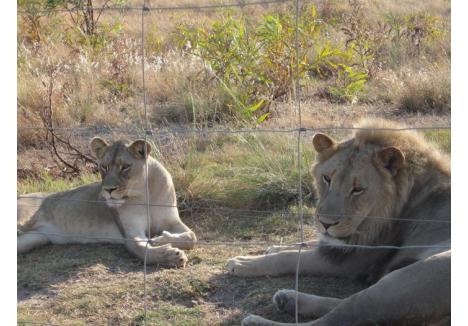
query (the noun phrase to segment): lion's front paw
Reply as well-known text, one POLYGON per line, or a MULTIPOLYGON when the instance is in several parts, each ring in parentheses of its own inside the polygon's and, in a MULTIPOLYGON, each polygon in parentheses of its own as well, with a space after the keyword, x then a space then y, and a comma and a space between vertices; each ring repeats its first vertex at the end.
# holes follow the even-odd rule
POLYGON ((171 247, 170 246, 165 253, 165 257, 164 261, 167 265, 176 267, 180 267, 184 268, 188 260, 188 259, 186 255, 183 250, 177 248, 171 247))
POLYGON ((279 311, 281 311, 290 314, 295 314, 296 298, 296 290, 283 289, 276 292, 273 297, 273 302, 279 311))
POLYGON ((256 315, 249 315, 245 318, 244 318, 241 324, 243 326, 272 326, 276 324, 273 322, 256 315))
POLYGON ((257 270, 255 260, 254 262, 254 257, 244 256, 238 256, 228 260, 227 264, 228 272, 231 274, 238 276, 254 276, 259 274, 257 270))

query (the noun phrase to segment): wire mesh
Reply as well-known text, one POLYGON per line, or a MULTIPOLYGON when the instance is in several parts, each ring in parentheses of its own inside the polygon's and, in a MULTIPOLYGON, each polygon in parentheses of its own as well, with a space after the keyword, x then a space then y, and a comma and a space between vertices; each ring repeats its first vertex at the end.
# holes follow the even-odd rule
MULTIPOLYGON (((257 214, 277 213, 290 217, 296 217, 299 225, 297 242, 280 244, 297 247, 298 251, 294 286, 296 291, 295 322, 299 324, 298 306, 299 278, 301 259, 304 249, 322 246, 364 249, 383 249, 400 250, 422 248, 448 249, 451 245, 404 245, 400 246, 384 245, 372 245, 330 244, 306 243, 304 236, 304 218, 314 216, 304 212, 304 202, 302 190, 302 158, 301 148, 304 134, 318 132, 368 130, 368 128, 362 128, 342 126, 323 126, 315 128, 303 128, 301 106, 301 92, 299 68, 300 54, 299 40, 301 0, 269 0, 234 3, 193 5, 185 6, 149 6, 146 0, 142 0, 142 6, 107 6, 90 8, 96 11, 116 11, 121 12, 130 11, 141 12, 141 53, 142 101, 144 116, 143 125, 132 129, 126 128, 112 128, 88 126, 82 126, 74 128, 54 127, 55 131, 84 135, 103 134, 115 132, 141 136, 146 142, 152 137, 168 135, 189 135, 271 133, 288 133, 297 136, 297 141, 295 146, 298 175, 298 212, 267 210, 242 209, 216 206, 195 207, 199 210, 217 210, 233 212, 238 216, 244 214, 255 214, 257 219, 262 217, 257 214), (191 11, 227 8, 277 4, 294 2, 295 12, 295 43, 293 48, 295 56, 294 100, 297 116, 297 125, 290 128, 223 129, 169 128, 153 130, 148 117, 146 81, 145 52, 145 15, 149 12, 179 11, 184 10, 191 11)), ((176 205, 150 203, 148 159, 145 164, 146 185, 146 202, 130 204, 137 206, 145 206, 147 221, 147 240, 128 238, 124 236, 119 238, 105 237, 94 237, 75 234, 64 235, 47 232, 28 232, 32 234, 40 234, 55 237, 64 237, 76 239, 116 242, 145 242, 145 250, 143 268, 143 277, 144 325, 148 323, 147 290, 147 261, 148 247, 153 244, 151 240, 151 209, 155 207, 173 207, 181 211, 195 208, 176 205)), ((277 245, 277 242, 259 241, 218 241, 199 239, 196 244, 204 246, 266 246, 277 245)), ((450 223, 450 216, 438 219, 422 219, 398 218, 379 216, 362 216, 369 219, 378 219, 395 220, 399 222, 436 223, 450 223)), ((429 126, 376 129, 371 129, 399 132, 409 130, 450 130, 450 126, 442 125, 438 126, 429 126)), ((102 205, 103 201, 79 200, 25 195, 18 198, 25 198, 43 200, 80 201, 102 205)), ((35 14, 48 14, 52 11, 57 12, 72 12, 84 10, 76 7, 65 9, 54 8, 43 11, 36 11, 35 14)), ((25 130, 44 130, 43 126, 18 127, 18 131, 25 130)), ((22 320, 21 324, 51 324, 32 321, 22 320)), ((17 10, 18 15, 30 14, 28 10, 17 10)), ((328 215, 335 217, 359 217, 355 215, 328 215)), ((38 206, 42 203, 33 204, 20 202, 19 205, 38 206)), ((188 243, 185 241, 170 241, 174 243, 188 243)), ((144 150, 147 157, 147 146, 144 150)))

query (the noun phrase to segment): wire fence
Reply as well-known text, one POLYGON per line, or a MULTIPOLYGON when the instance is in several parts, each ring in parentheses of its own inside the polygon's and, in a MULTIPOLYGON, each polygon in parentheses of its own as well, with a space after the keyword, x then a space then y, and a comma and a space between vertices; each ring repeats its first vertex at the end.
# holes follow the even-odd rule
MULTIPOLYGON (((296 213, 288 211, 278 210, 265 210, 243 209, 224 207, 185 206, 175 205, 154 204, 140 203, 129 203, 128 206, 140 206, 159 207, 178 208, 178 211, 183 211, 189 209, 193 209, 202 211, 205 210, 214 210, 227 211, 239 214, 246 213, 257 214, 271 214, 275 213, 284 215, 295 216, 300 216, 300 213, 296 213)), ((331 214, 321 213, 320 216, 332 217, 353 218, 380 219, 384 220, 401 221, 423 223, 427 223, 429 222, 434 223, 451 224, 450 216, 442 216, 437 219, 421 219, 403 218, 365 215, 341 214, 331 214)), ((22 195, 17 198, 30 199, 47 200, 51 201, 74 202, 97 204, 105 205, 106 201, 100 200, 86 200, 63 198, 56 198, 45 196, 22 195)), ((18 205, 23 206, 40 207, 43 203, 22 203, 21 201, 18 205)), ((304 216, 312 217, 316 215, 302 212, 303 217, 304 216)), ((217 203, 217 201, 213 201, 213 203, 217 203)), ((251 216, 246 214, 245 216, 251 216)))
MULTIPOLYGON (((53 131, 62 132, 68 132, 87 136, 99 133, 105 134, 114 132, 141 136, 146 141, 155 136, 196 134, 203 135, 266 133, 288 133, 297 136, 297 142, 295 146, 298 176, 298 212, 271 210, 240 209, 215 206, 216 202, 205 201, 205 206, 168 205, 163 203, 152 203, 148 180, 148 160, 145 161, 146 191, 145 202, 126 204, 130 205, 146 207, 147 226, 148 232, 147 239, 128 238, 123 235, 119 237, 95 237, 78 234, 70 234, 66 235, 50 232, 29 231, 28 234, 35 234, 51 237, 112 242, 118 243, 133 242, 145 243, 145 255, 143 264, 144 304, 144 325, 148 323, 147 294, 147 256, 149 247, 166 243, 155 241, 150 233, 151 227, 151 207, 173 208, 179 211, 189 210, 212 211, 224 211, 235 213, 237 217, 247 216, 261 218, 263 214, 278 214, 297 218, 298 226, 298 242, 280 243, 282 245, 296 247, 298 251, 295 278, 295 288, 298 294, 300 281, 301 257, 305 250, 324 246, 372 250, 377 249, 395 250, 418 249, 449 249, 451 245, 357 245, 342 243, 329 244, 314 242, 306 242, 304 232, 305 218, 313 218, 314 214, 305 212, 303 193, 303 173, 301 145, 305 134, 312 134, 316 132, 370 130, 366 128, 339 126, 325 126, 314 128, 304 127, 302 121, 301 90, 299 68, 300 49, 299 42, 300 24, 299 20, 302 0, 269 0, 233 3, 171 6, 151 6, 144 0, 141 6, 107 6, 88 8, 98 12, 109 11, 125 12, 130 11, 141 12, 141 45, 142 101, 144 117, 143 125, 133 128, 113 128, 89 126, 69 127, 56 127, 53 131), (295 13, 295 42, 294 46, 295 58, 294 100, 297 116, 296 126, 291 128, 253 128, 249 129, 183 128, 174 128, 156 129, 152 128, 148 117, 147 100, 145 56, 146 35, 146 16, 148 12, 162 13, 168 11, 198 11, 237 7, 242 8, 252 6, 265 6, 283 3, 290 3, 294 5, 295 13)), ((407 222, 418 223, 451 224, 450 216, 444 216, 437 219, 431 218, 424 219, 398 218, 383 216, 363 216, 344 214, 320 214, 331 217, 360 217, 368 219, 389 220, 401 223, 407 222)), ((196 245, 209 246, 242 246, 240 247, 278 245, 278 242, 264 241, 222 241, 199 239, 196 245)), ((81 200, 48 196, 24 195, 17 198, 30 199, 40 201, 33 203, 25 203, 20 201, 18 205, 31 206, 41 206, 43 201, 83 202, 87 204, 104 205, 106 201, 94 200, 81 200)), ((370 129, 377 131, 391 131, 398 132, 410 130, 450 130, 450 126, 441 125, 437 126, 404 127, 400 128, 370 129)), ((81 11, 85 8, 77 6, 65 9, 55 8, 34 12, 35 14, 66 13, 81 11)), ((17 131, 28 130, 44 130, 44 126, 19 127, 17 131)), ((20 324, 51 324, 21 319, 20 324)), ((193 242, 172 240, 171 244, 187 244, 193 242)), ((31 14, 29 10, 16 10, 19 15, 31 14)), ((298 309, 295 313, 295 322, 299 323, 298 309)), ((296 308, 298 305, 298 298, 296 294, 296 308)), ((146 156, 147 146, 144 150, 146 156)))

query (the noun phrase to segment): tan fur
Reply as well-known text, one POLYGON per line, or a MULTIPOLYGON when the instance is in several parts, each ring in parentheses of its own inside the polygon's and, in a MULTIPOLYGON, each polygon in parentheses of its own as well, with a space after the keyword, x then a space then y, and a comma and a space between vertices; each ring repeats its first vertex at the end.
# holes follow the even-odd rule
POLYGON ((31 194, 18 197, 18 221, 20 232, 17 244, 19 254, 48 243, 57 244, 107 242, 124 244, 130 252, 152 264, 158 263, 176 266, 184 266, 187 260, 185 253, 180 249, 192 249, 196 242, 195 234, 180 220, 177 207, 175 191, 170 173, 156 160, 150 156, 151 146, 143 140, 137 140, 129 145, 119 142, 110 145, 100 138, 94 138, 91 143, 92 152, 98 160, 103 182, 83 186, 63 192, 48 194, 31 194), (149 211, 147 205, 147 188, 148 183, 149 211), (150 236, 151 244, 146 247, 146 242, 150 236), (148 212, 151 228, 148 230, 148 212))
MULTIPOLYGON (((450 249, 450 211, 450 160, 415 131, 399 130, 405 127, 389 121, 372 119, 361 122, 351 139, 339 142, 323 134, 317 134, 312 141, 317 153, 317 162, 313 168, 319 200, 316 210, 316 223, 321 235, 321 241, 318 247, 302 251, 301 273, 322 276, 333 276, 358 278, 374 285, 346 299, 329 298, 299 293, 299 311, 301 315, 321 318, 302 325, 328 325, 414 322, 418 323, 450 319, 450 249), (433 248, 415 248, 398 250, 339 247, 346 244, 373 246, 437 246, 433 248)), ((229 270, 233 275, 245 276, 294 274, 296 267, 298 251, 288 248, 282 251, 274 248, 268 255, 236 257, 227 262, 229 270)), ((294 314, 296 293, 292 290, 280 290, 272 299, 279 309, 294 314)), ((243 325, 284 325, 252 315, 244 320, 243 325)))

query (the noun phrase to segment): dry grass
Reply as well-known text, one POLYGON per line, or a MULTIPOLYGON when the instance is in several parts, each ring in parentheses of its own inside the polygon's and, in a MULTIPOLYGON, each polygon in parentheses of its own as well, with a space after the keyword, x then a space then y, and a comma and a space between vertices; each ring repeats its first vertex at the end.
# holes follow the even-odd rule
MULTIPOLYGON (((55 125, 66 127, 79 125, 121 127, 142 124, 141 39, 141 16, 139 12, 131 11, 125 13, 111 11, 103 13, 100 19, 100 37, 93 46, 90 39, 78 33, 67 13, 39 17, 40 28, 34 31, 30 22, 25 16, 18 16, 18 127, 41 126, 40 112, 49 104, 48 86, 51 80, 54 86, 51 98, 55 125), (56 71, 53 77, 49 76, 52 69, 56 71)), ((176 27, 183 25, 206 28, 216 21, 221 21, 228 16, 239 17, 243 15, 248 18, 251 25, 265 14, 286 12, 293 9, 287 4, 277 5, 195 11, 151 12, 146 17, 146 75, 147 99, 150 118, 155 125, 177 123, 196 123, 201 126, 210 126, 217 123, 238 124, 231 112, 226 111, 226 95, 200 61, 182 50, 176 39, 176 27)), ((401 19, 423 13, 435 18, 442 32, 439 36, 423 41, 420 50, 416 53, 413 45, 403 38, 400 42, 384 41, 376 66, 376 77, 368 81, 365 94, 359 99, 362 105, 368 105, 364 110, 378 115, 378 110, 399 107, 408 112, 431 111, 433 106, 439 108, 442 113, 450 110, 449 101, 450 86, 448 82, 450 69, 450 3, 442 0, 421 1, 405 1, 404 5, 396 5, 391 1, 363 1, 356 2, 362 4, 364 19, 360 28, 373 28, 388 15, 401 19)), ((344 14, 349 14, 353 9, 353 2, 322 0, 317 3, 318 16, 327 22, 327 36, 322 41, 343 46, 345 38, 341 30, 344 14)), ((44 136, 40 134, 20 129, 18 139, 21 146, 35 146, 44 136)), ((315 95, 325 85, 319 81, 312 79, 304 82, 304 94, 315 95)), ((150 4, 155 5, 191 5, 203 3, 191 1, 150 4)), ((141 5, 136 1, 128 1, 127 5, 141 5)), ((288 94, 281 105, 286 104, 291 99, 288 94)), ((270 118, 278 121, 274 111, 270 118)), ((288 120, 293 116, 289 110, 288 120)))
MULTIPOLYGON (((48 246, 18 257, 18 321, 29 320, 60 325, 105 324, 142 325, 144 317, 143 288, 143 265, 120 246, 106 245, 92 245, 88 246, 68 245, 64 246, 48 246)), ((239 278, 226 275, 225 263, 228 258, 238 255, 259 254, 266 248, 256 245, 241 247, 216 245, 212 246, 202 246, 188 253, 189 264, 184 270, 166 269, 154 266, 148 267, 147 284, 147 294, 148 320, 150 325, 238 325, 246 313, 259 313, 274 319, 292 322, 295 318, 278 313, 271 302, 271 298, 275 291, 282 288, 294 288, 294 276, 277 277, 239 278)), ((184 219, 202 238, 213 239, 238 240, 239 234, 246 241, 246 229, 251 235, 250 241, 296 241, 297 222, 288 222, 285 216, 275 215, 261 217, 229 215, 212 212, 208 215, 200 214, 184 219), (270 228, 272 219, 277 221, 274 234, 270 228), (227 227, 218 228, 221 223, 227 227)), ((346 296, 364 286, 352 282, 327 278, 301 277, 300 289, 322 295, 346 296)), ((307 226, 306 235, 313 238, 313 229, 307 226)))
POLYGON ((396 103, 397 107, 404 112, 415 113, 421 113, 432 114, 430 113, 443 114, 450 113, 451 109, 450 74, 440 71, 418 76, 413 78, 400 90, 398 99, 396 103))
POLYGON ((372 85, 369 85, 369 100, 373 102, 380 101, 384 103, 391 103, 396 112, 409 114, 444 115, 449 115, 451 111, 451 92, 450 69, 450 62, 443 61, 436 64, 428 63, 424 65, 418 64, 407 64, 396 70, 380 72, 376 77, 372 85))

